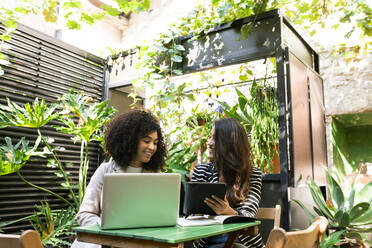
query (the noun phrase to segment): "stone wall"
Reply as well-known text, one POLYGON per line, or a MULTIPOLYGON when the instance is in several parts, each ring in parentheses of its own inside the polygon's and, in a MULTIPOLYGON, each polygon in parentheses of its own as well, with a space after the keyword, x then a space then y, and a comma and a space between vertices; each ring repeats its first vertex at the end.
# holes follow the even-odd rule
POLYGON ((320 70, 324 85, 325 114, 327 139, 327 147, 328 165, 333 166, 332 129, 332 117, 337 115, 366 112, 372 112, 372 72, 371 68, 372 62, 372 54, 368 54, 364 57, 355 61, 346 62, 342 57, 331 56, 329 52, 320 54, 320 70))
POLYGON ((326 116, 364 112, 372 111, 372 71, 371 67, 372 63, 372 54, 368 54, 361 60, 347 62, 342 58, 322 53, 320 59, 320 69, 321 75, 324 81, 324 92, 326 116))

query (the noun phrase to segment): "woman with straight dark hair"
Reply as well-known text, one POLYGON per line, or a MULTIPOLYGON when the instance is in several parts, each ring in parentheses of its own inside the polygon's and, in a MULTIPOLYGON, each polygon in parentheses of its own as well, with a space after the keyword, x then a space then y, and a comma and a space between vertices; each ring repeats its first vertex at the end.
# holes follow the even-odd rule
MULTIPOLYGON (((212 130, 210 138, 208 142, 209 154, 208 158, 210 162, 195 167, 192 176, 192 181, 217 183, 222 182, 226 184, 226 192, 225 199, 221 199, 213 195, 209 198, 205 198, 205 203, 218 215, 242 215, 251 217, 255 217, 257 212, 261 195, 261 187, 262 183, 261 178, 262 172, 253 165, 253 160, 250 146, 247 134, 243 126, 239 122, 234 119, 228 118, 223 118, 216 121, 212 130)), ((193 244, 195 248, 202 248, 206 247, 211 248, 223 247, 228 237, 226 234, 212 237, 201 239, 193 244)), ((263 247, 262 239, 260 235, 252 236, 241 235, 234 247, 263 247)))

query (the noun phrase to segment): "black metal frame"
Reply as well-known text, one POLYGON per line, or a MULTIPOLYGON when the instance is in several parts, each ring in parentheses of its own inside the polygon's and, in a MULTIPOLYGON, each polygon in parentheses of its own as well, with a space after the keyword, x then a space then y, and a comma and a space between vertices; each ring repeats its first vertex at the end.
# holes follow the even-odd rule
MULTIPOLYGON (((291 89, 291 85, 297 82, 291 82, 290 68, 292 68, 289 54, 293 54, 308 68, 319 76, 319 56, 314 50, 301 36, 296 30, 287 17, 282 14, 280 10, 276 9, 254 16, 249 17, 215 27, 197 38, 193 34, 178 38, 177 43, 185 47, 182 63, 175 65, 185 74, 230 65, 274 57, 276 58, 277 95, 279 111, 279 122, 280 174, 264 174, 262 178, 264 183, 261 203, 262 207, 272 207, 279 202, 282 208, 281 226, 288 231, 290 219, 289 217, 288 186, 294 186, 295 170, 295 147, 293 133, 293 111, 291 89), (246 39, 242 37, 241 26, 253 22, 252 31, 246 39), (265 200, 266 195, 270 198, 265 200)), ((311 160, 307 162, 314 170, 313 145, 311 140, 311 160)), ((110 86, 115 87, 123 85, 124 83, 110 86)))
POLYGON ((214 68, 272 57, 276 57, 277 81, 277 95, 279 111, 279 130, 280 168, 280 174, 265 174, 263 177, 263 182, 274 183, 280 183, 280 199, 278 199, 282 206, 282 221, 281 226, 287 230, 289 229, 289 213, 288 190, 288 186, 294 186, 294 162, 293 143, 291 98, 289 86, 291 84, 289 72, 290 64, 288 53, 290 52, 296 55, 306 65, 317 73, 319 73, 319 56, 295 29, 289 20, 277 9, 255 16, 253 16, 216 27, 198 39, 192 39, 193 35, 179 38, 179 42, 185 47, 185 51, 181 68, 184 73, 190 73, 214 68), (247 39, 241 38, 240 30, 241 26, 254 21, 253 31, 249 35, 247 39), (189 58, 193 52, 199 55, 195 58, 189 58), (206 46, 212 43, 217 44, 217 46, 206 46))

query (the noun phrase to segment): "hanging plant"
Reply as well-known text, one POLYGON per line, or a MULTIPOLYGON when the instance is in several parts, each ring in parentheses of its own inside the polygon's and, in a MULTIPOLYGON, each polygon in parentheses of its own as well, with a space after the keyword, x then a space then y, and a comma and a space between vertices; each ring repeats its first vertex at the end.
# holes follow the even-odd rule
POLYGON ((236 88, 235 88, 238 99, 238 103, 231 107, 227 104, 223 102, 219 102, 223 107, 223 111, 227 117, 233 118, 239 121, 245 128, 248 133, 255 164, 261 168, 262 172, 269 173, 273 173, 274 171, 273 159, 278 154, 277 150, 279 138, 278 121, 278 106, 276 96, 276 89, 269 85, 265 77, 263 80, 259 81, 254 78, 250 91, 249 98, 236 88))
POLYGON ((269 85, 265 77, 262 81, 253 80, 250 92, 250 98, 247 104, 248 104, 252 112, 252 128, 250 134, 250 141, 255 162, 259 166, 263 172, 269 173, 273 173, 273 160, 275 155, 277 155, 277 144, 279 140, 278 119, 278 107, 275 88, 269 85))

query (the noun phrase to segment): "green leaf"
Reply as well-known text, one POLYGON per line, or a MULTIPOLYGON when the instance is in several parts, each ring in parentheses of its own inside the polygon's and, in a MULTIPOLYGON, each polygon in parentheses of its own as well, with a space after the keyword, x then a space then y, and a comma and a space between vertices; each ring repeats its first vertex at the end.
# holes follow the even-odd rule
POLYGON ((177 63, 182 62, 182 57, 177 55, 175 55, 171 57, 171 60, 175 62, 179 62, 177 63))
POLYGON ((151 4, 150 1, 151 0, 144 0, 143 7, 146 11, 147 10, 149 9, 151 4))
POLYGON ((87 24, 92 25, 93 25, 95 21, 94 18, 93 18, 87 14, 83 13, 81 13, 81 20, 85 21, 87 24))
POLYGON ((181 45, 176 45, 175 48, 176 49, 180 51, 185 51, 185 48, 181 45))
POLYGON ((12 39, 11 38, 8 34, 4 33, 1 35, 0 34, 0 39, 4 41, 8 41, 12 39))
POLYGON ((45 125, 50 121, 56 118, 54 111, 56 107, 55 105, 51 106, 46 106, 44 99, 39 102, 38 98, 35 98, 32 106, 30 106, 30 103, 26 103, 23 108, 19 106, 15 103, 7 99, 9 105, 7 106, 0 105, 0 109, 5 110, 5 115, 0 113, 0 121, 0 125, 15 126, 33 128, 39 128, 45 125))
POLYGON ((335 220, 333 215, 328 208, 323 198, 323 196, 321 192, 319 187, 317 186, 313 180, 311 180, 311 182, 309 185, 310 191, 313 199, 316 204, 320 210, 321 210, 325 217, 329 218, 327 219, 335 220))
POLYGON ((177 75, 182 75, 183 74, 182 70, 176 69, 171 71, 173 72, 172 73, 176 74, 177 75))
POLYGON ((361 202, 352 208, 350 212, 350 220, 352 221, 357 218, 364 214, 369 208, 370 210, 370 203, 365 202, 361 202))
POLYGON ((312 221, 313 220, 314 220, 316 216, 311 213, 299 200, 293 199, 293 201, 297 203, 305 212, 306 216, 307 214, 308 219, 312 221))
POLYGON ((243 82, 244 82, 248 80, 248 76, 245 74, 241 74, 243 75, 239 75, 239 80, 243 82))
POLYGON ((156 45, 154 46, 158 51, 162 52, 166 52, 169 50, 164 46, 160 45, 156 45))
POLYGON ((63 3, 63 7, 67 8, 65 9, 70 8, 82 8, 82 4, 78 1, 70 1, 68 2, 64 1, 63 3))
POLYGON ((31 156, 36 156, 45 157, 45 152, 38 152, 37 149, 41 139, 39 136, 32 148, 28 146, 29 142, 23 136, 20 141, 13 146, 11 138, 5 137, 6 146, 0 146, 0 175, 10 174, 15 172, 22 168, 27 162, 31 156))
POLYGON ((24 8, 19 6, 19 7, 14 8, 14 11, 20 13, 24 15, 27 15, 29 12, 30 11, 24 8))
POLYGON ((44 8, 42 13, 44 17, 45 21, 55 23, 57 20, 57 13, 56 9, 52 7, 47 7, 49 8, 44 8))
POLYGON ((240 109, 243 113, 246 112, 246 108, 248 100, 244 97, 240 96, 238 97, 238 101, 240 109))
POLYGON ((81 25, 75 21, 71 20, 68 20, 66 24, 67 28, 72 29, 70 30, 79 29, 81 28, 81 25))
POLYGON ((334 204, 336 209, 340 209, 343 208, 345 199, 344 196, 343 192, 340 186, 339 185, 329 172, 326 172, 326 177, 330 192, 330 196, 334 204))
POLYGON ((353 206, 354 206, 355 190, 354 184, 352 184, 352 187, 347 201, 345 207, 346 211, 350 211, 353 206))
POLYGON ((329 248, 334 247, 334 245, 342 240, 341 236, 345 233, 346 230, 340 230, 342 231, 338 231, 333 233, 331 233, 327 238, 326 233, 322 240, 321 245, 320 243, 320 248, 329 248))
POLYGON ((17 23, 15 19, 11 18, 8 19, 4 22, 3 23, 8 30, 9 31, 14 31, 17 27, 17 23))
POLYGON ((241 31, 243 38, 247 39, 249 35, 250 33, 251 35, 253 28, 252 30, 253 24, 254 23, 250 22, 241 26, 241 31))
POLYGON ((343 235, 346 235, 344 236, 350 239, 354 239, 358 241, 364 240, 363 239, 360 234, 361 233, 355 232, 347 232, 343 235))
POLYGON ((372 181, 371 181, 362 188, 356 195, 355 199, 355 203, 364 202, 372 202, 372 181))
POLYGON ((101 8, 105 10, 108 14, 115 17, 119 15, 122 12, 116 8, 113 7, 109 5, 101 5, 101 8))
POLYGON ((353 222, 353 223, 357 223, 361 225, 365 225, 370 224, 372 223, 372 208, 369 209, 369 210, 360 216, 354 219, 353 222))
POLYGON ((320 209, 314 206, 313 205, 313 210, 320 216, 324 216, 324 215, 320 209))
POLYGON ((335 215, 335 219, 336 219, 340 226, 345 227, 349 226, 350 220, 349 214, 343 211, 344 210, 339 210, 335 215))
POLYGON ((79 93, 75 92, 71 89, 69 93, 62 96, 59 100, 58 106, 63 110, 60 114, 59 119, 65 126, 61 126, 53 125, 57 130, 61 132, 75 135, 74 140, 80 140, 84 141, 89 142, 93 134, 97 132, 101 127, 109 121, 111 116, 115 113, 115 109, 108 106, 108 101, 104 101, 99 103, 92 102, 93 99, 89 96, 84 95, 82 91, 79 93), (77 117, 79 121, 76 124, 73 120, 74 117, 77 117))

